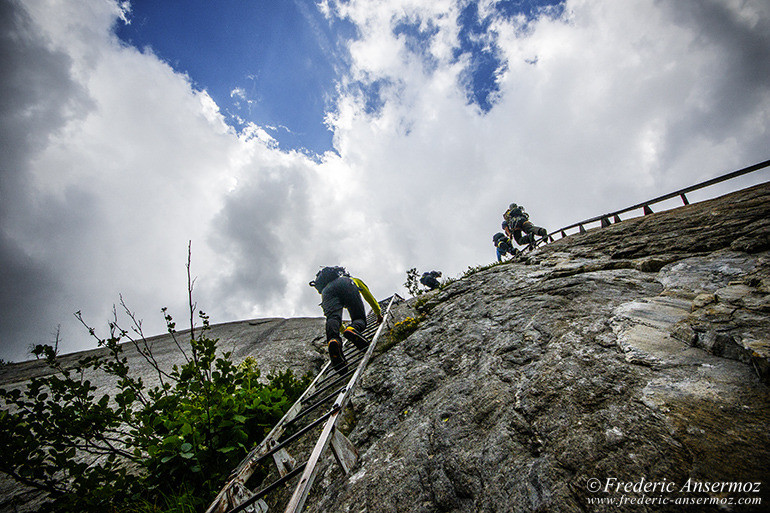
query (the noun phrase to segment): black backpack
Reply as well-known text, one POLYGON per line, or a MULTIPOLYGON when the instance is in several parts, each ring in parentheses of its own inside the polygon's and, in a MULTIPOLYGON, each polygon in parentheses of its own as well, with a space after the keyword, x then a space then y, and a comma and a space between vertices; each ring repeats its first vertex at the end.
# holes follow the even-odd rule
POLYGON ((330 283, 340 276, 349 276, 348 272, 346 271, 344 267, 334 266, 330 267, 323 267, 316 275, 315 279, 308 284, 315 288, 320 293, 330 283))
POLYGON ((516 207, 508 211, 507 224, 510 230, 521 230, 524 222, 528 221, 529 218, 529 214, 525 212, 524 207, 520 206, 516 206, 516 207))

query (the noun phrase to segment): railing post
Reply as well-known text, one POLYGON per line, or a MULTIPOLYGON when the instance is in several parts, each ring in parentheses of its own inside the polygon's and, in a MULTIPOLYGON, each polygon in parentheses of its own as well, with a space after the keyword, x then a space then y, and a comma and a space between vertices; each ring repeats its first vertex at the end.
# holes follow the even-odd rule
POLYGON ((579 232, 581 233, 585 233, 586 231, 581 223, 579 226, 579 232))
POLYGON ((689 205, 689 202, 685 194, 683 193, 679 195, 683 201, 684 205, 689 205))
POLYGON ((648 206, 650 205, 644 205, 643 209, 644 215, 649 215, 654 213, 650 207, 648 206))
POLYGON ((604 228, 605 228, 611 225, 611 223, 607 217, 602 217, 601 222, 601 227, 604 228))
POLYGON ((621 220, 620 216, 616 214, 615 216, 614 214, 614 223, 620 223, 621 221, 621 220))

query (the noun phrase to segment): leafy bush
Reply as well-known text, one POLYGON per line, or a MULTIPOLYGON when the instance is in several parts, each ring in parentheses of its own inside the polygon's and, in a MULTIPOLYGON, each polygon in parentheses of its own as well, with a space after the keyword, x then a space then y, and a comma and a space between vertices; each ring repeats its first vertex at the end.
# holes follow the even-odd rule
POLYGON ((421 289, 419 280, 418 276, 418 272, 416 268, 412 268, 407 271, 406 276, 406 281, 404 285, 408 291, 413 297, 422 294, 423 290, 421 289))
POLYGON ((196 329, 192 322, 187 343, 178 340, 173 319, 164 311, 169 332, 186 362, 167 370, 158 365, 138 322, 120 299, 133 324, 134 337, 111 321, 109 337, 99 338, 77 313, 78 317, 106 351, 106 356, 85 356, 72 368, 64 368, 53 346, 36 346, 32 353, 43 358, 55 372, 49 376, 34 378, 22 389, 0 390, 5 407, 0 413, 0 470, 24 485, 46 492, 49 500, 43 510, 58 511, 189 511, 206 506, 248 451, 261 440, 309 384, 310 376, 298 379, 288 370, 263 379, 252 358, 236 365, 228 353, 217 353, 217 340, 208 337, 209 318, 200 311, 203 327, 196 329), (123 349, 125 338, 141 354, 157 376, 159 384, 149 387, 130 370, 123 349), (114 378, 118 394, 97 396, 97 388, 88 378, 101 371, 114 378))

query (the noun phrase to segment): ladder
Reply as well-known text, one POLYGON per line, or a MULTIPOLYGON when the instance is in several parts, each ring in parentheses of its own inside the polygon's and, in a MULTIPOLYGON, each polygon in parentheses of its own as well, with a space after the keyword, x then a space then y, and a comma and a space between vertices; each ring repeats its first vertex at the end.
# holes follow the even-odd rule
POLYGON ((367 327, 363 334, 371 342, 365 350, 360 350, 343 339, 343 352, 348 363, 347 372, 340 376, 328 361, 305 391, 261 443, 246 456, 231 474, 223 488, 205 513, 266 513, 268 508, 265 498, 302 474, 284 512, 295 513, 302 510, 315 478, 319 463, 329 447, 344 473, 348 474, 357 461, 358 454, 354 446, 338 428, 337 424, 352 392, 363 374, 389 318, 392 305, 404 299, 395 294, 380 302, 384 320, 378 325, 373 311, 367 317, 367 327), (245 485, 260 465, 271 457, 276 466, 279 477, 257 491, 251 490, 245 485), (290 446, 296 445, 311 432, 316 432, 320 426, 321 431, 313 448, 305 462, 299 464, 289 452, 290 446), (296 431, 282 440, 283 435, 292 428, 296 431), (323 408, 334 398, 332 407, 323 408))

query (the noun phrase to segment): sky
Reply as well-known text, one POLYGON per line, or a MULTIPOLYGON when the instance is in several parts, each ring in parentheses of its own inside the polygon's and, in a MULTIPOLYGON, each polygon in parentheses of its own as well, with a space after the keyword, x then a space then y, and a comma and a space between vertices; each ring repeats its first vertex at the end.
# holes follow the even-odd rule
MULTIPOLYGON (((128 326, 119 304, 125 301, 148 336, 166 331, 160 308, 167 307, 182 328, 188 315, 186 267, 189 243, 196 306, 216 323, 263 317, 320 316, 319 295, 307 285, 321 265, 342 265, 366 282, 377 297, 404 294, 407 269, 442 270, 447 278, 496 259, 491 239, 509 202, 524 204, 534 223, 552 230, 649 199, 770 158, 770 3, 763 0, 479 0, 361 0, 229 1, 0 0, 0 358, 8 362, 28 359, 30 346, 57 340, 63 354, 96 346, 73 314, 78 311, 104 337, 116 304, 120 324, 128 326)), ((769 180, 768 170, 690 196, 693 201, 769 180)))

